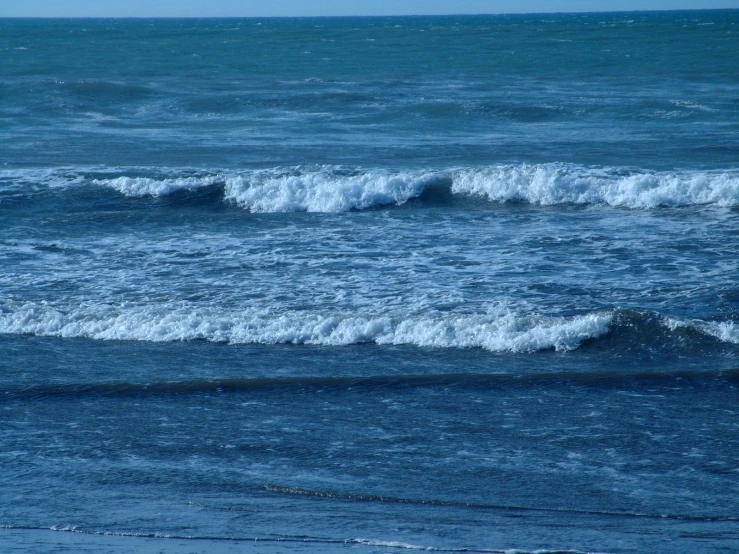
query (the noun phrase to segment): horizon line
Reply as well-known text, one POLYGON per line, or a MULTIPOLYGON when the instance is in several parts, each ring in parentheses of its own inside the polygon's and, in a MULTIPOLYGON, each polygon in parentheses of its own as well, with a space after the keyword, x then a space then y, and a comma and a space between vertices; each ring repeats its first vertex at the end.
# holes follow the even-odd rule
POLYGON ((320 19, 363 18, 392 18, 415 17, 443 17, 484 16, 531 15, 560 15, 638 13, 675 12, 739 11, 739 7, 735 8, 692 8, 616 10, 551 11, 524 11, 464 13, 426 14, 422 13, 406 14, 314 15, 206 15, 201 16, 185 15, 181 16, 153 15, 138 16, 134 15, 116 16, 53 16, 34 15, 0 16, 0 20, 21 19, 51 19, 60 20, 83 19, 128 19, 132 20, 139 19, 320 19))

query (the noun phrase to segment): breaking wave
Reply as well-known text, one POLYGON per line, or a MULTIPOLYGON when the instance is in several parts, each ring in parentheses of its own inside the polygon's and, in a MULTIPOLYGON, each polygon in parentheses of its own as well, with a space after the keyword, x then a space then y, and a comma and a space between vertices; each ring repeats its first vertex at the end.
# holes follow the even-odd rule
POLYGON ((739 174, 730 172, 715 173, 709 172, 654 172, 630 171, 614 168, 593 168, 564 164, 551 164, 533 165, 523 164, 461 170, 455 174, 452 189, 454 193, 481 196, 496 202, 522 202, 544 205, 553 205, 566 203, 579 204, 600 204, 637 209, 713 204, 725 207, 739 206, 739 174))
POLYGON ((268 310, 245 309, 239 312, 229 313, 183 306, 178 308, 142 307, 124 310, 86 304, 73 309, 64 309, 36 303, 28 303, 13 307, 5 306, 0 312, 0 333, 115 340, 154 341, 158 342, 202 340, 235 344, 301 344, 337 346, 367 343, 382 345, 410 345, 439 348, 481 348, 495 352, 530 352, 549 349, 565 351, 576 349, 583 341, 601 336, 608 332, 612 313, 601 312, 571 317, 554 317, 516 314, 503 307, 492 308, 485 314, 459 315, 432 315, 424 317, 405 317, 393 314, 370 316, 305 312, 275 312, 268 310))
POLYGON ((739 345, 739 326, 733 321, 682 320, 634 310, 606 310, 568 317, 517 312, 502 304, 489 307, 485 313, 457 314, 433 312, 413 317, 398 311, 361 314, 345 312, 293 311, 250 308, 232 311, 181 304, 122 308, 90 303, 72 307, 57 307, 50 304, 26 302, 0 304, 0 333, 107 340, 166 342, 202 340, 230 344, 298 344, 328 346, 343 346, 372 343, 379 345, 409 345, 433 348, 480 348, 493 352, 529 353, 544 350, 569 351, 576 349, 588 340, 609 337, 609 348, 622 349, 645 348, 649 349, 680 348, 705 341, 739 345))
POLYGON ((266 171, 228 178, 226 182, 226 198, 254 212, 343 212, 355 209, 363 209, 392 204, 398 205, 418 196, 432 183, 439 180, 440 175, 432 172, 391 173, 383 171, 370 171, 363 173, 345 174, 324 170, 323 171, 299 172, 266 171))
POLYGON ((739 206, 739 171, 684 171, 660 172, 608 167, 588 167, 574 164, 551 163, 500 165, 471 168, 407 171, 380 169, 350 169, 333 166, 302 166, 242 171, 216 171, 132 168, 76 170, 70 169, 46 170, 0 170, 0 188, 27 185, 75 186, 86 185, 110 188, 130 197, 160 197, 219 184, 223 186, 223 199, 254 212, 343 212, 389 205, 400 205, 420 196, 431 187, 442 187, 454 195, 480 198, 493 203, 517 202, 537 205, 592 204, 637 209, 647 209, 704 205, 727 207, 739 206))
POLYGON ((683 320, 668 318, 665 322, 668 327, 672 331, 683 328, 691 329, 712 337, 724 343, 739 344, 739 325, 731 321, 712 321, 708 322, 699 320, 683 320))
POLYGON ((165 196, 181 191, 191 191, 215 184, 219 181, 219 176, 212 176, 196 177, 192 176, 173 178, 156 179, 144 177, 129 177, 123 176, 110 179, 96 179, 91 182, 97 185, 103 185, 114 189, 129 197, 158 196, 165 196))

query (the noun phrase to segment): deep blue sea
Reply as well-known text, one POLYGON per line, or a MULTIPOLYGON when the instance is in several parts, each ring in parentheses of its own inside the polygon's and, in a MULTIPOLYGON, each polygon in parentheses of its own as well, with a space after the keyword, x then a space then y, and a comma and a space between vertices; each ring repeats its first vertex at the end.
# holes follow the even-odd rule
POLYGON ((739 550, 739 10, 498 16, 266 19, 0 19, 0 551, 41 553, 390 553, 407 551, 518 553, 731 553, 739 550))

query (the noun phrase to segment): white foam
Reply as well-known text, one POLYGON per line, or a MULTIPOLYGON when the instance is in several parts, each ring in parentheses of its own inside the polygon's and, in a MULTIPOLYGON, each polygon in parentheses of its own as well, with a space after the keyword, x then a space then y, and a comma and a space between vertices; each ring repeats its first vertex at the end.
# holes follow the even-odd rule
MULTIPOLYGON (((359 538, 346 540, 345 543, 394 549, 425 551, 454 552, 469 552, 469 548, 441 548, 411 544, 398 541, 376 540, 370 539, 359 538)), ((495 554, 596 554, 600 553, 587 553, 576 550, 540 550, 502 549, 494 549, 476 548, 473 552, 481 552, 495 554)))
POLYGON ((696 319, 692 320, 682 320, 674 318, 666 318, 664 322, 669 329, 674 331, 679 328, 691 328, 726 343, 739 344, 739 325, 732 321, 705 321, 696 319))
POLYGON ((739 344, 739 325, 733 322, 707 322, 702 326, 702 330, 706 333, 723 342, 739 344))
POLYGON ((670 103, 676 106, 684 108, 709 112, 714 112, 718 110, 705 106, 691 101, 677 100, 670 100, 670 103))
POLYGON ((451 180, 453 194, 482 197, 493 202, 522 202, 541 205, 574 204, 599 204, 636 209, 698 205, 739 206, 739 175, 735 172, 655 172, 626 170, 622 168, 599 168, 557 163, 504 165, 452 170, 427 171, 345 170, 335 167, 309 168, 278 168, 212 176, 156 179, 144 177, 118 177, 93 181, 109 187, 129 196, 162 196, 181 190, 192 190, 221 181, 226 182, 225 198, 253 212, 342 212, 386 205, 398 205, 422 194, 424 190, 435 182, 451 180))
POLYGON ((552 205, 565 203, 586 204, 602 204, 632 208, 649 208, 712 204, 723 206, 739 206, 739 174, 732 172, 631 172, 616 168, 595 168, 566 164, 541 164, 502 165, 492 167, 460 170, 455 174, 452 189, 454 193, 481 196, 496 202, 516 201, 544 205, 552 205))
POLYGON ((136 197, 151 196, 156 197, 169 195, 176 192, 186 190, 193 190, 215 184, 224 178, 217 175, 200 177, 181 177, 158 179, 143 177, 130 177, 124 176, 107 179, 94 179, 92 183, 114 189, 129 197, 136 197))
POLYGON ((43 168, 33 168, 29 169, 0 169, 0 181, 2 190, 15 189, 20 190, 42 186, 51 188, 60 187, 67 187, 83 183, 84 179, 80 173, 72 169, 64 168, 57 168, 53 169, 43 168))
POLYGON ((413 550, 428 551, 436 551, 436 548, 416 545, 397 541, 391 541, 375 540, 358 538, 346 541, 347 543, 363 545, 364 546, 372 546, 388 548, 413 550))
POLYGON ((123 309, 90 304, 64 309, 45 304, 27 303, 16 306, 4 306, 0 312, 0 333, 66 337, 78 337, 102 340, 173 341, 205 340, 235 344, 305 344, 338 346, 365 343, 408 345, 439 348, 481 348, 496 352, 530 352, 547 349, 563 351, 576 349, 584 340, 601 336, 608 332, 612 314, 607 311, 571 317, 554 317, 516 314, 499 305, 482 314, 459 315, 437 314, 415 318, 403 317, 402 312, 366 315, 345 313, 280 312, 250 308, 235 312, 200 309, 188 305, 170 306, 145 306, 123 309))
POLYGON ((418 195, 436 178, 435 172, 391 172, 382 170, 346 173, 336 169, 326 168, 317 170, 301 171, 266 170, 235 176, 226 180, 226 197, 255 212, 342 212, 354 209, 362 209, 391 204, 401 204, 418 195))
POLYGON ((435 183, 450 182, 453 194, 480 197, 492 202, 522 202, 541 205, 574 204, 599 204, 636 209, 698 205, 739 206, 739 171, 681 171, 659 172, 610 167, 591 167, 560 163, 545 164, 522 164, 439 170, 395 171, 384 169, 343 168, 336 166, 293 167, 224 172, 219 170, 207 171, 183 168, 116 168, 0 170, 0 182, 4 188, 13 183, 21 188, 28 185, 58 187, 89 185, 108 187, 130 197, 162 196, 185 190, 193 190, 218 183, 225 183, 225 199, 254 212, 342 212, 386 205, 398 205, 418 196, 435 183))

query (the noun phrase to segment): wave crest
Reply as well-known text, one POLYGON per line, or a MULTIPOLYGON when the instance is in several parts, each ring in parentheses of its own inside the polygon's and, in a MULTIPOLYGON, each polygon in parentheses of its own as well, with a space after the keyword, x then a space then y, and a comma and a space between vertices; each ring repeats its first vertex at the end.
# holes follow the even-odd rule
POLYGON ((124 176, 108 179, 93 179, 92 184, 109 187, 129 197, 141 197, 150 196, 155 197, 166 196, 181 191, 191 191, 217 183, 222 177, 216 175, 212 176, 197 177, 193 176, 158 179, 145 177, 130 177, 124 176))
POLYGON ((705 340, 737 345, 739 341, 739 326, 733 321, 682 320, 653 313, 630 310, 602 310, 574 316, 551 316, 511 309, 504 303, 491 306, 483 313, 452 314, 433 311, 418 315, 409 315, 404 311, 379 309, 372 313, 259 309, 251 307, 233 311, 182 304, 121 307, 89 303, 73 307, 58 307, 45 303, 11 303, 0 305, 0 334, 21 334, 102 340, 166 342, 202 340, 232 344, 299 344, 329 346, 344 346, 370 343, 380 345, 409 345, 432 348, 480 348, 493 352, 529 353, 544 350, 569 351, 579 348, 585 341, 609 336, 606 348, 618 349, 639 347, 665 349, 688 344, 696 345, 705 340))
POLYGON ((561 351, 573 350, 586 340, 608 333, 612 313, 602 312, 566 318, 516 314, 503 307, 494 308, 484 314, 456 315, 438 315, 412 318, 394 315, 360 315, 295 312, 274 313, 268 310, 245 309, 235 314, 182 306, 178 308, 142 307, 125 310, 89 305, 67 310, 36 303, 28 303, 12 308, 5 307, 0 313, 0 333, 116 340, 153 341, 157 342, 203 340, 236 344, 303 344, 337 346, 370 343, 382 345, 410 345, 439 348, 481 348, 495 352, 530 352, 549 349, 561 351))
POLYGON ((438 178, 438 174, 433 172, 407 172, 391 173, 383 170, 351 173, 334 170, 312 171, 265 171, 232 177, 226 180, 226 198, 254 212, 343 212, 351 210, 360 210, 385 205, 398 205, 420 195, 428 185, 438 178))
POLYGON ((553 205, 566 203, 581 204, 600 204, 637 209, 713 204, 726 207, 739 206, 739 175, 732 173, 692 172, 639 172, 613 168, 589 168, 574 165, 554 163, 534 165, 504 165, 485 168, 459 170, 455 175, 452 187, 454 193, 480 196, 495 202, 522 202, 544 205, 553 205))
POLYGON ((216 184, 224 184, 223 199, 254 212, 343 212, 405 203, 433 187, 442 187, 451 193, 447 201, 453 201, 454 195, 481 198, 494 203, 519 202, 538 205, 596 204, 635 209, 647 209, 704 205, 739 207, 739 171, 685 171, 659 172, 612 167, 590 167, 564 163, 524 164, 428 170, 350 169, 334 166, 305 166, 239 171, 212 171, 168 168, 92 169, 87 172, 65 168, 54 170, 0 170, 0 191, 14 188, 21 190, 46 185, 55 188, 88 185, 110 188, 130 197, 161 197, 184 191, 193 191, 216 184))
POLYGON ((672 331, 682 328, 687 328, 714 338, 724 343, 739 344, 739 325, 731 321, 713 321, 691 320, 681 320, 672 318, 668 318, 665 322, 666 326, 672 331))

